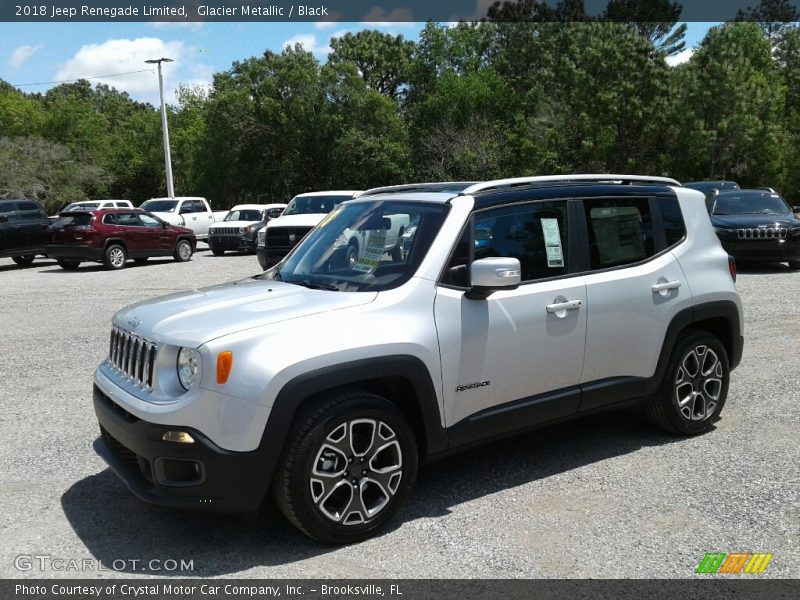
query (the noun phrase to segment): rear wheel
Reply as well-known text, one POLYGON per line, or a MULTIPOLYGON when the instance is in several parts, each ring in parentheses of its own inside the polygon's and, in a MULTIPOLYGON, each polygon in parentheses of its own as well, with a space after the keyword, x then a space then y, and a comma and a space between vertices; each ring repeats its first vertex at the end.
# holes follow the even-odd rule
POLYGON ((726 400, 730 375, 727 352, 717 337, 705 331, 698 330, 681 339, 674 349, 661 386, 655 395, 646 401, 645 407, 649 417, 657 426, 668 431, 684 435, 693 435, 707 432, 718 419, 726 400))
POLYGON ((35 255, 25 255, 21 256, 16 256, 11 258, 17 265, 25 266, 29 265, 34 261, 35 255))
POLYGON ((405 416, 394 404, 379 396, 362 392, 341 394, 319 401, 300 417, 287 442, 287 447, 276 474, 273 489, 277 502, 285 516, 306 535, 323 542, 337 544, 361 541, 379 532, 404 504, 416 479, 418 456, 416 440, 405 416))
POLYGON ((116 270, 123 268, 127 259, 127 254, 125 249, 123 246, 116 244, 111 244, 105 250, 103 258, 103 263, 106 268, 116 270))
POLYGON ((359 252, 358 243, 355 241, 351 241, 347 248, 346 255, 346 265, 351 268, 355 266, 358 261, 358 256, 359 252))
POLYGON ((174 259, 179 262, 185 262, 190 260, 192 256, 193 252, 191 243, 188 240, 182 239, 177 242, 174 253, 174 259))
POLYGON ((76 270, 79 266, 79 261, 59 259, 57 262, 60 267, 65 270, 76 270))

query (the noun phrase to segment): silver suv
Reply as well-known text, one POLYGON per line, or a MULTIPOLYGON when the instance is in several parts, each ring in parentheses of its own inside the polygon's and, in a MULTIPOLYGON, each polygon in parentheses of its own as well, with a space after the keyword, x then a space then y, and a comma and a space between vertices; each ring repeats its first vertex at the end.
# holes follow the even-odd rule
POLYGON ((467 446, 572 417, 643 402, 654 423, 677 435, 701 434, 712 428, 725 403, 730 373, 742 355, 742 310, 734 284, 735 268, 715 236, 700 194, 666 178, 622 175, 579 175, 513 179, 473 184, 422 184, 372 190, 336 208, 276 267, 246 280, 177 294, 129 306, 114 315, 108 358, 95 370, 94 403, 102 434, 94 447, 137 496, 157 504, 222 511, 255 511, 271 491, 286 518, 309 536, 328 543, 356 542, 379 532, 404 503, 414 484, 419 464, 467 446), (387 251, 387 233, 398 218, 407 223, 402 252, 387 251), (346 252, 351 232, 358 232, 364 246, 355 259, 346 252))

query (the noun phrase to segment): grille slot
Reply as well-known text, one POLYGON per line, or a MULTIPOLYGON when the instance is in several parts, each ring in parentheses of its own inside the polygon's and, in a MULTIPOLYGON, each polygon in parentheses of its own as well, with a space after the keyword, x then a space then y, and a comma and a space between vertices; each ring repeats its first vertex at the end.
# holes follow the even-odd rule
POLYGON ((156 344, 148 341, 136 335, 115 327, 111 330, 109 360, 116 369, 149 391, 152 387, 155 362, 158 348, 156 344))
POLYGON ((755 240, 756 239, 786 239, 788 232, 788 228, 784 227, 763 227, 761 228, 743 228, 737 229, 737 235, 739 239, 755 240))

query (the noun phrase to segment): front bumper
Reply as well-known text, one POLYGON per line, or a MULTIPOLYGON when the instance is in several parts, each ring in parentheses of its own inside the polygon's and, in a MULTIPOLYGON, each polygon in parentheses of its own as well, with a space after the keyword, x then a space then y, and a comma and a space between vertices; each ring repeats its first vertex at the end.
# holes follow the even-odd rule
POLYGON ((263 450, 236 452, 221 449, 200 432, 188 427, 155 424, 141 420, 115 403, 95 384, 93 395, 94 406, 102 434, 94 443, 94 449, 138 498, 159 505, 219 512, 250 512, 259 508, 269 488, 269 476, 258 477, 267 472, 263 450), (162 437, 166 431, 187 431, 196 441, 190 444, 163 441, 162 437))
POLYGON ((779 262, 800 260, 800 239, 787 238, 778 240, 721 240, 724 250, 738 260, 744 260, 770 262, 779 262))
POLYGON ((46 246, 46 253, 50 258, 57 259, 71 260, 90 261, 98 261, 102 260, 103 252, 103 248, 97 248, 85 245, 50 244, 46 246))
POLYGON ((254 252, 256 248, 255 240, 244 236, 220 236, 210 235, 208 239, 208 243, 211 249, 234 251, 254 252))

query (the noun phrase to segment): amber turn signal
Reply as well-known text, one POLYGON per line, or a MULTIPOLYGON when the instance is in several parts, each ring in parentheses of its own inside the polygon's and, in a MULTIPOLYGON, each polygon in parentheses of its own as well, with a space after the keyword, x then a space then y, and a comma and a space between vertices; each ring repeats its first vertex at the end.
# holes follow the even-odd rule
POLYGON ((225 384, 227 381, 231 371, 233 362, 233 357, 232 352, 228 351, 218 353, 216 377, 217 384, 225 384))

